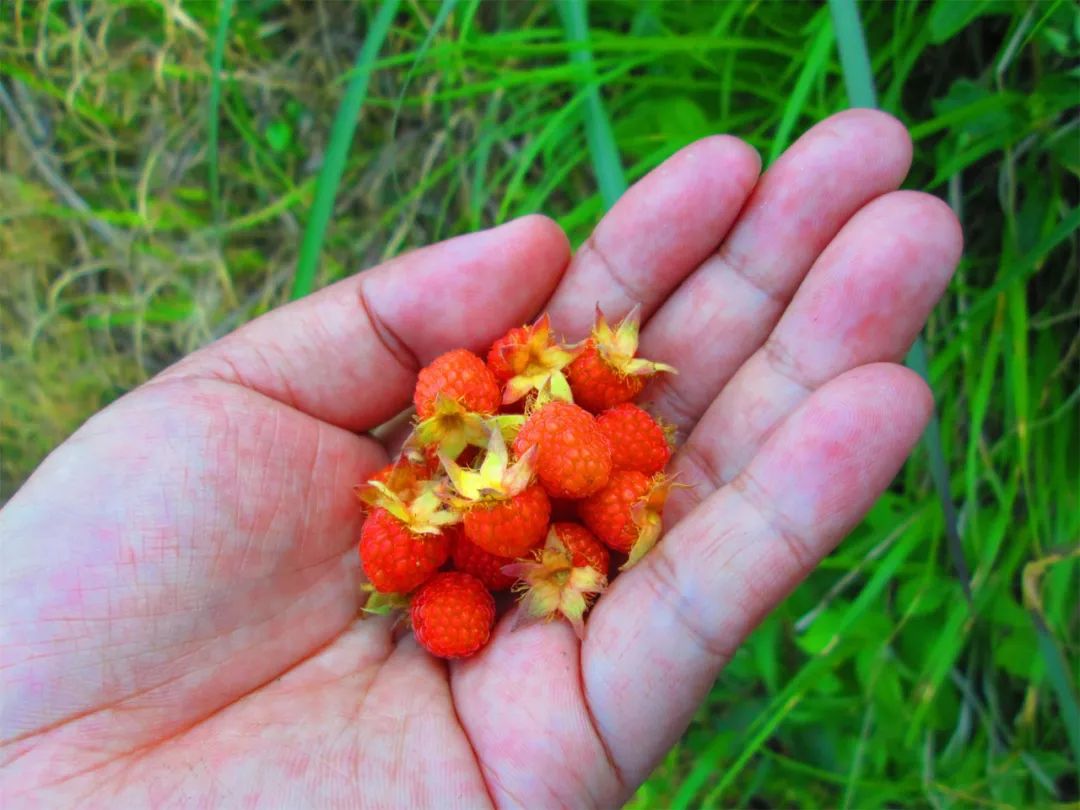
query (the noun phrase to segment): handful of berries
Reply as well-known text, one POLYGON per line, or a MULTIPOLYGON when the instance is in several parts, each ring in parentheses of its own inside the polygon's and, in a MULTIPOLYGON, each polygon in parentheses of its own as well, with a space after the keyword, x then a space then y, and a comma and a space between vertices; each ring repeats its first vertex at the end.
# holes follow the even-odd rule
POLYGON ((418 421, 399 458, 356 490, 368 510, 358 548, 371 593, 365 609, 376 614, 406 607, 416 640, 436 657, 457 658, 473 655, 488 642, 497 612, 493 592, 513 590, 521 596, 518 622, 565 617, 581 637, 586 611, 607 585, 612 551, 627 556, 621 570, 633 565, 660 539, 663 506, 672 483, 663 471, 671 455, 670 432, 633 402, 653 375, 675 369, 637 357, 639 318, 636 308, 613 328, 599 311, 590 338, 573 347, 556 341, 546 315, 532 325, 512 329, 492 345, 486 360, 465 349, 451 350, 420 371, 414 395, 418 421))

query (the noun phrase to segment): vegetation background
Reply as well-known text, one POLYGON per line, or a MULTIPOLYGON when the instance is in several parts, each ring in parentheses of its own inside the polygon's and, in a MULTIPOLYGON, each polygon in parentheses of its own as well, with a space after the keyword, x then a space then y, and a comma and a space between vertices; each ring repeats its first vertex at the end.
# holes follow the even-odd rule
POLYGON ((3 319, 0 483, 5 497, 86 417, 181 355, 289 298, 415 246, 535 211, 549 213, 579 242, 623 186, 699 135, 727 131, 749 140, 769 162, 800 132, 829 113, 871 99, 909 125, 917 148, 908 185, 942 195, 965 224, 967 252, 952 286, 925 331, 925 368, 936 393, 941 422, 859 529, 756 633, 723 675, 684 739, 637 794, 634 807, 1034 807, 1077 801, 1080 733, 1076 691, 1080 653, 1078 229, 1080 11, 1070 0, 865 3, 857 11, 851 0, 830 2, 499 2, 414 0, 371 2, 113 0, 1 1, 0 10, 0 309, 3 319))

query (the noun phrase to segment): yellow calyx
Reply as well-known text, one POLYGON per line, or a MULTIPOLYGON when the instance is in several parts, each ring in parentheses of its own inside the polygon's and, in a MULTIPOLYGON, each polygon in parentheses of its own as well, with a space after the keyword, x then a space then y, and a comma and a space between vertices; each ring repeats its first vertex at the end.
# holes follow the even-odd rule
POLYGON ((505 347, 501 350, 502 357, 515 374, 507 383, 504 390, 503 403, 509 404, 517 401, 530 392, 549 385, 554 398, 572 401, 569 383, 562 371, 575 358, 578 353, 560 345, 553 340, 549 318, 545 313, 528 331, 529 337, 525 342, 505 347))
POLYGON ((638 530, 637 538, 631 547, 627 561, 619 569, 627 570, 637 563, 656 544, 662 534, 662 513, 667 498, 675 484, 673 479, 661 473, 653 477, 650 490, 631 507, 631 517, 638 530))
MULTIPOLYGON (((403 500, 410 499, 418 493, 420 487, 424 482, 418 473, 417 468, 413 459, 407 458, 403 461, 399 461, 394 464, 384 482, 387 488, 403 500)), ((354 492, 363 503, 370 505, 378 492, 370 481, 354 487, 354 492)))
POLYGON ((486 416, 468 411, 458 400, 440 394, 435 398, 434 413, 430 417, 419 422, 409 442, 423 446, 437 445, 439 451, 456 459, 468 445, 482 446, 486 439, 487 433, 486 416))
POLYGON ((415 496, 406 500, 381 481, 372 480, 356 494, 368 505, 382 508, 404 524, 415 534, 439 534, 444 527, 460 522, 462 518, 461 512, 446 507, 443 497, 443 488, 435 482, 425 482, 420 485, 415 496))
POLYGON ((596 312, 596 319, 592 334, 592 339, 602 359, 619 373, 625 376, 649 376, 659 372, 678 373, 675 368, 667 364, 636 357, 639 341, 641 306, 637 305, 612 329, 598 306, 596 312))
POLYGON ((559 538, 555 530, 550 529, 544 548, 535 551, 532 560, 525 560, 503 567, 502 572, 519 580, 512 590, 521 593, 520 606, 514 628, 537 621, 548 621, 561 614, 570 622, 579 638, 584 637, 584 615, 593 599, 606 588, 606 577, 591 566, 573 566, 571 554, 559 538))
POLYGON ((440 460, 456 492, 456 497, 450 498, 456 505, 465 506, 483 500, 499 500, 516 496, 532 483, 536 450, 532 448, 513 464, 509 464, 509 455, 502 430, 495 424, 489 428, 486 451, 479 469, 463 468, 448 456, 440 453, 440 460))
POLYGON ((512 442, 525 419, 521 414, 502 414, 494 416, 487 416, 469 411, 456 400, 440 394, 435 399, 435 409, 432 416, 419 422, 406 444, 405 455, 416 449, 434 445, 440 454, 455 459, 469 446, 485 447, 492 427, 497 427, 506 441, 512 442))

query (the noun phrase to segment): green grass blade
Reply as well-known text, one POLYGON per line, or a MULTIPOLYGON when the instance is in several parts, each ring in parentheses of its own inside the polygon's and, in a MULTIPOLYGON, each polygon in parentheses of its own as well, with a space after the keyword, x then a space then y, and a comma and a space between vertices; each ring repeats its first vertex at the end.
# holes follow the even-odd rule
MULTIPOLYGON (((932 482, 944 513, 944 525, 950 558, 968 600, 973 599, 970 588, 971 574, 964 552, 958 526, 958 515, 951 495, 949 473, 945 459, 941 435, 940 420, 935 409, 931 416, 923 437, 923 442, 927 450, 932 482)), ((907 365, 929 383, 929 363, 924 341, 921 336, 916 338, 906 358, 907 365)))
MULTIPOLYGON (((605 208, 610 208, 627 188, 627 184, 612 131, 596 83, 590 79, 587 88, 585 114, 585 127, 588 144, 599 189, 605 208)), ((591 52, 588 43, 588 27, 585 0, 560 0, 557 6, 564 25, 567 40, 577 45, 570 53, 571 61, 586 68, 588 75, 592 76, 593 65, 591 52)))
POLYGON ((811 89, 827 66, 834 39, 834 29, 828 22, 823 10, 815 19, 814 25, 817 29, 805 61, 790 97, 784 108, 783 115, 773 138, 768 159, 769 164, 773 163, 788 145, 793 128, 804 108, 811 89))
MULTIPOLYGON (((837 44, 849 102, 853 107, 876 107, 876 92, 864 35, 855 0, 828 0, 837 36, 837 44)), ((968 601, 971 602, 970 581, 970 570, 965 558, 957 525, 957 517, 950 491, 949 476, 942 443, 939 418, 935 408, 923 438, 928 454, 932 479, 944 512, 947 544, 951 559, 968 601)), ((918 336, 907 357, 908 366, 930 383, 927 352, 923 338, 918 336)))
POLYGON ((384 0, 359 51, 353 71, 335 117, 324 161, 318 177, 313 204, 305 229, 291 295, 295 299, 308 294, 312 288, 326 230, 331 217, 338 187, 346 165, 347 157, 366 95, 373 64, 385 39, 399 5, 399 0, 384 0))
POLYGON ((828 0, 837 39, 838 51, 849 102, 854 107, 877 107, 875 86, 862 26, 855 0, 828 0))
POLYGON ((400 115, 403 108, 403 102, 418 67, 427 56, 436 35, 441 31, 457 4, 459 0, 442 0, 435 18, 432 22, 415 54, 413 62, 407 71, 400 90, 391 123, 390 131, 396 134, 400 115))
POLYGON ((207 136, 208 140, 208 161, 210 198, 214 227, 219 228, 221 220, 220 178, 219 165, 219 110, 221 94, 221 74, 223 65, 224 51, 235 0, 221 0, 211 61, 211 70, 208 109, 207 136))
POLYGON ((771 698, 768 708, 760 713, 747 729, 747 741, 733 761, 720 766, 729 747, 722 739, 703 749, 696 763, 674 797, 670 810, 684 810, 718 803, 750 761, 764 746, 782 723, 806 697, 815 680, 853 654, 853 648, 839 643, 848 629, 881 595, 914 550, 924 539, 927 510, 923 509, 910 517, 899 531, 897 542, 881 562, 835 628, 833 641, 819 654, 804 664, 780 692, 771 698), (703 803, 698 795, 712 779, 717 783, 703 803))
POLYGON ((1033 611, 1033 619, 1036 629, 1039 649, 1045 663, 1047 676, 1057 700, 1075 763, 1080 765, 1080 707, 1075 690, 1074 677, 1066 660, 1041 615, 1033 611))

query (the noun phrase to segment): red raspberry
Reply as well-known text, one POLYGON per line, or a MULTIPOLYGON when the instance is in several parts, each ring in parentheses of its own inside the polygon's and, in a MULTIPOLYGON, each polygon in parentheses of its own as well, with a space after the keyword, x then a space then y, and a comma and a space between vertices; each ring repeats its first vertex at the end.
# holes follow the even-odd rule
POLYGON ((502 398, 494 376, 480 357, 465 349, 458 349, 441 355, 419 372, 414 395, 414 402, 420 419, 428 419, 436 413, 435 403, 438 394, 458 402, 468 411, 474 413, 493 414, 498 408, 502 398))
POLYGON ((584 351, 568 368, 568 375, 575 403, 592 412, 597 413, 621 403, 628 402, 638 396, 642 390, 646 380, 640 376, 631 376, 621 373, 602 358, 593 340, 589 340, 584 351))
POLYGON ((417 591, 410 604, 410 616, 414 634, 418 642, 433 655, 444 658, 460 658, 474 654, 488 642, 495 617, 495 605, 493 597, 477 577, 457 571, 436 574, 417 591))
POLYGON ((611 471, 611 450, 607 439, 599 429, 593 416, 578 406, 563 401, 553 401, 539 408, 529 416, 516 437, 513 447, 515 454, 520 457, 533 447, 537 448, 536 473, 548 494, 557 498, 581 498, 596 492, 606 484, 611 471))
POLYGON ((590 566, 606 577, 610 562, 610 555, 607 549, 590 531, 580 524, 572 522, 561 522, 552 524, 552 529, 570 553, 572 558, 572 566, 577 567, 590 566))
POLYGON ((552 526, 544 546, 536 551, 529 559, 521 560, 503 569, 505 573, 518 579, 513 589, 521 594, 521 605, 516 618, 516 624, 542 620, 550 620, 559 615, 569 620, 579 638, 584 636, 584 616, 593 599, 606 588, 606 574, 609 556, 607 550, 585 529, 577 524, 560 523, 552 526))
POLYGON ((487 356, 487 364, 499 384, 503 385, 517 373, 515 366, 516 355, 519 349, 527 345, 531 334, 531 327, 525 326, 512 328, 505 335, 494 342, 487 356))
POLYGON ((547 532, 550 515, 550 503, 547 495, 541 485, 533 484, 514 496, 500 500, 481 500, 465 507, 463 522, 465 536, 487 552, 498 556, 515 558, 521 556, 541 542, 547 532))
POLYGON ((462 535, 454 543, 452 558, 455 569, 476 576, 490 591, 504 591, 510 588, 516 580, 502 572, 502 568, 513 563, 513 558, 497 556, 486 551, 470 541, 462 535))
POLYGON ((664 430, 649 413, 630 403, 623 403, 605 411, 596 418, 600 429, 609 440, 612 450, 613 469, 633 470, 649 475, 661 472, 670 459, 671 450, 664 430))
POLYGON ((660 371, 674 372, 671 366, 636 357, 639 336, 640 308, 636 307, 613 329, 598 309, 594 328, 583 352, 570 365, 567 370, 574 402, 588 410, 596 413, 635 398, 642 390, 646 381, 660 371))
POLYGON ((450 539, 444 530, 434 534, 416 534, 408 526, 381 507, 375 507, 363 524, 359 546, 362 568, 375 590, 384 593, 408 593, 431 577, 448 558, 450 551, 450 539))
POLYGON ((570 389, 562 370, 574 359, 574 352, 560 345, 552 334, 548 317, 544 315, 532 326, 514 328, 494 343, 487 357, 488 365, 500 385, 504 386, 503 404, 517 402, 530 392, 548 387, 557 398, 570 400, 570 389))
POLYGON ((659 539, 662 524, 661 517, 663 506, 671 486, 670 480, 662 476, 649 477, 632 469, 613 472, 606 487, 580 503, 579 514, 586 526, 603 542, 611 548, 630 555, 627 566, 635 564, 659 539))
POLYGON ((535 453, 510 465, 508 452, 500 429, 494 426, 489 434, 487 449, 477 469, 465 468, 445 456, 442 462, 455 492, 449 500, 462 514, 465 537, 489 553, 503 557, 518 557, 541 541, 546 533, 550 516, 550 502, 542 487, 535 483, 532 462, 535 453))

